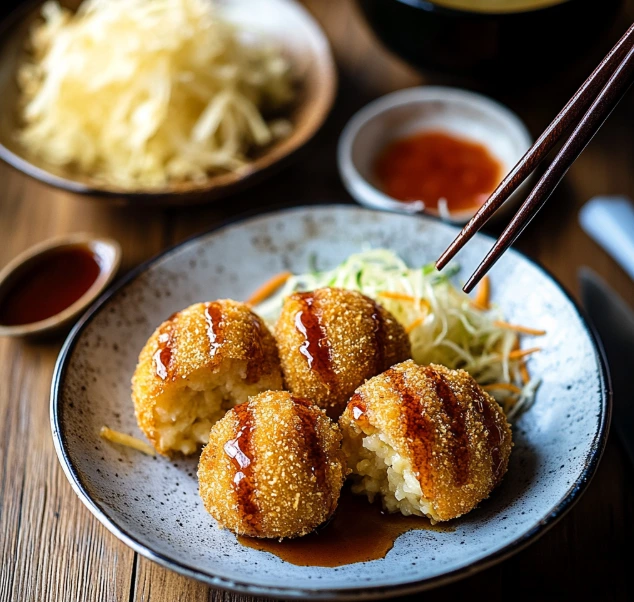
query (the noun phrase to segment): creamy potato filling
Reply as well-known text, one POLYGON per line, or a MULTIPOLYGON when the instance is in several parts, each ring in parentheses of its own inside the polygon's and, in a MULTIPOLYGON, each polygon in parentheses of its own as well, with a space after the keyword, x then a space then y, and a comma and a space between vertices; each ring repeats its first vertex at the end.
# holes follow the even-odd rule
POLYGON ((202 445, 207 444, 211 427, 231 408, 246 401, 250 396, 275 387, 268 376, 253 384, 245 383, 247 365, 245 361, 230 360, 216 371, 200 370, 181 382, 179 388, 173 387, 158 400, 155 409, 156 429, 159 436, 159 444, 162 448, 189 454, 193 453, 202 445))
POLYGON ((396 451, 387 437, 378 432, 371 434, 362 434, 348 443, 349 463, 355 481, 352 487, 354 493, 366 495, 371 502, 379 495, 386 510, 390 512, 399 512, 407 516, 412 515, 427 516, 433 520, 438 518, 430 502, 423 496, 419 481, 409 461, 404 458, 396 451))

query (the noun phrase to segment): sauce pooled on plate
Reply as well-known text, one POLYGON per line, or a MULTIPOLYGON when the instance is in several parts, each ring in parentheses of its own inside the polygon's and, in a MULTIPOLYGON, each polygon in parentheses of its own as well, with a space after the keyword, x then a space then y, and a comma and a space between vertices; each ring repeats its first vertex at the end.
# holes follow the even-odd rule
POLYGON ((478 209, 499 184, 503 175, 502 166, 484 145, 450 135, 446 133, 425 131, 390 143, 379 155, 374 167, 374 171, 380 187, 390 197, 405 202, 422 201, 427 209, 438 210, 440 199, 446 200, 446 208, 450 213, 478 209))
POLYGON ((273 554, 285 561, 300 566, 315 566, 334 567, 383 558, 392 548, 397 538, 404 533, 413 530, 453 531, 454 527, 434 525, 427 518, 416 516, 406 517, 400 514, 388 514, 382 512, 379 503, 370 504, 365 496, 352 495, 348 487, 344 487, 336 513, 329 523, 311 534, 295 539, 285 539, 281 541, 273 539, 263 539, 239 536, 238 540, 242 545, 273 554))

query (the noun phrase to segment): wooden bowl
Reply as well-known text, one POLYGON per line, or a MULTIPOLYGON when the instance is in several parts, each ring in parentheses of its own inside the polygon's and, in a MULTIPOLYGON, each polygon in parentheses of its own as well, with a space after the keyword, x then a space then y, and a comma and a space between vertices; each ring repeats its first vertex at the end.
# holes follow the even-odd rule
MULTIPOLYGON (((312 138, 323 123, 333 105, 336 89, 336 69, 328 41, 324 33, 309 13, 294 0, 231 0, 225 4, 230 19, 255 29, 281 46, 293 65, 293 71, 298 81, 298 97, 288 116, 293 124, 292 135, 255 153, 251 162, 238 171, 210 175, 204 182, 182 181, 170 183, 164 187, 128 189, 103 183, 89 174, 82 174, 70 168, 51 165, 30 154, 17 140, 16 133, 19 127, 18 103, 19 93, 16 80, 16 71, 24 56, 25 43, 31 26, 39 18, 42 0, 38 0, 27 4, 10 15, 0 28, 0 89, 4 90, 0 98, 0 158, 24 173, 49 185, 79 194, 123 199, 134 204, 146 203, 168 205, 203 203, 218 199, 250 185, 271 174, 312 138)), ((80 0, 61 0, 60 4, 71 9, 77 9, 80 0)))

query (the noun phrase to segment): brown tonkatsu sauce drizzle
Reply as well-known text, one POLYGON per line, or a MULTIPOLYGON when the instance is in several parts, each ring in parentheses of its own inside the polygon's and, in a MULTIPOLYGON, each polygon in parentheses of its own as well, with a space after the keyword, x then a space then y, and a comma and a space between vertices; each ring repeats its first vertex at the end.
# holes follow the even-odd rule
POLYGON ((361 426, 369 421, 366 416, 367 406, 363 397, 362 393, 355 393, 349 401, 349 405, 351 409, 354 420, 358 422, 361 426))
POLYGON ((261 377, 263 370, 263 364, 265 357, 262 345, 262 327, 259 319, 255 314, 250 314, 250 318, 253 329, 253 331, 249 339, 249 348, 247 354, 247 369, 245 381, 249 384, 256 383, 261 377))
POLYGON ((336 376, 332 366, 330 345, 324 328, 321 322, 319 313, 314 306, 315 298, 313 291, 304 293, 295 293, 294 298, 301 304, 302 309, 296 313, 295 320, 296 329, 306 338, 299 349, 307 360, 309 368, 317 372, 323 382, 332 389, 336 382, 336 376))
POLYGON ((220 304, 216 302, 210 302, 205 305, 205 310, 204 312, 207 325, 207 333, 210 344, 210 356, 213 358, 218 350, 224 342, 224 323, 223 319, 222 308, 220 304))
POLYGON ((300 421, 301 429, 301 437, 303 444, 302 450, 304 457, 311 468, 316 478, 317 489, 325 496, 324 503, 331 507, 333 501, 327 479, 327 475, 328 463, 324 449, 320 442, 316 428, 316 419, 314 405, 308 400, 296 397, 292 397, 295 404, 295 411, 300 421))
POLYGON ((259 530, 260 522, 259 508, 255 496, 255 487, 253 471, 252 434, 254 428, 252 411, 248 403, 237 405, 233 410, 238 417, 237 436, 224 444, 224 452, 230 459, 236 471, 232 483, 236 496, 237 505, 243 521, 250 525, 256 532, 259 530))
POLYGON ((380 307, 374 300, 370 299, 373 307, 372 316, 371 316, 374 323, 374 336, 375 340, 374 357, 374 375, 379 374, 389 367, 385 365, 386 332, 384 316, 383 315, 380 307))
POLYGON ((384 558, 400 535, 411 530, 430 530, 446 532, 453 531, 455 527, 432 525, 427 518, 383 513, 378 503, 370 504, 365 496, 352 495, 348 487, 344 487, 334 517, 327 525, 304 537, 293 539, 278 540, 238 537, 239 542, 245 546, 273 554, 287 562, 301 566, 315 566, 334 567, 384 558))
POLYGON ((429 476, 431 472, 429 468, 431 461, 436 428, 431 419, 422 412, 418 394, 411 391, 402 372, 391 368, 386 372, 395 391, 399 396, 401 401, 402 413, 404 420, 404 435, 409 442, 413 458, 413 466, 420 480, 424 496, 433 497, 434 493, 434 486, 433 479, 429 476))
POLYGON ((423 370, 425 374, 434 384, 437 396, 442 402, 444 411, 449 418, 452 437, 449 440, 450 448, 449 452, 455 461, 451 463, 454 475, 454 482, 456 486, 461 486, 468 482, 470 461, 469 442, 466 427, 466 408, 462 407, 443 375, 430 366, 425 366, 423 370))
POLYGON ((153 357, 156 375, 163 380, 167 380, 169 378, 173 378, 172 369, 172 347, 174 343, 173 336, 173 330, 175 318, 177 314, 173 314, 168 320, 161 325, 158 336, 158 348, 153 357))
POLYGON ((474 384, 472 388, 473 397, 476 401, 476 406, 481 414, 487 433, 488 444, 491 451, 494 487, 498 485, 503 476, 502 461, 500 450, 503 439, 503 434, 496 420, 496 417, 490 406, 483 397, 481 392, 478 386, 474 384))

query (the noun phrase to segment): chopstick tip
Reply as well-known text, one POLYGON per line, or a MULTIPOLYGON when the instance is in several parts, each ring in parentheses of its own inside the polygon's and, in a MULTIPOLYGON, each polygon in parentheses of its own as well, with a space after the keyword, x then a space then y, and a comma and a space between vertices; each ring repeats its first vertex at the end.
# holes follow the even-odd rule
POLYGON ((446 266, 453 257, 455 253, 453 249, 453 245, 452 245, 446 249, 436 261, 435 265, 437 270, 440 271, 446 266))
POLYGON ((468 280, 463 287, 463 291, 467 294, 471 293, 472 291, 479 282, 483 275, 479 275, 475 272, 468 280))

